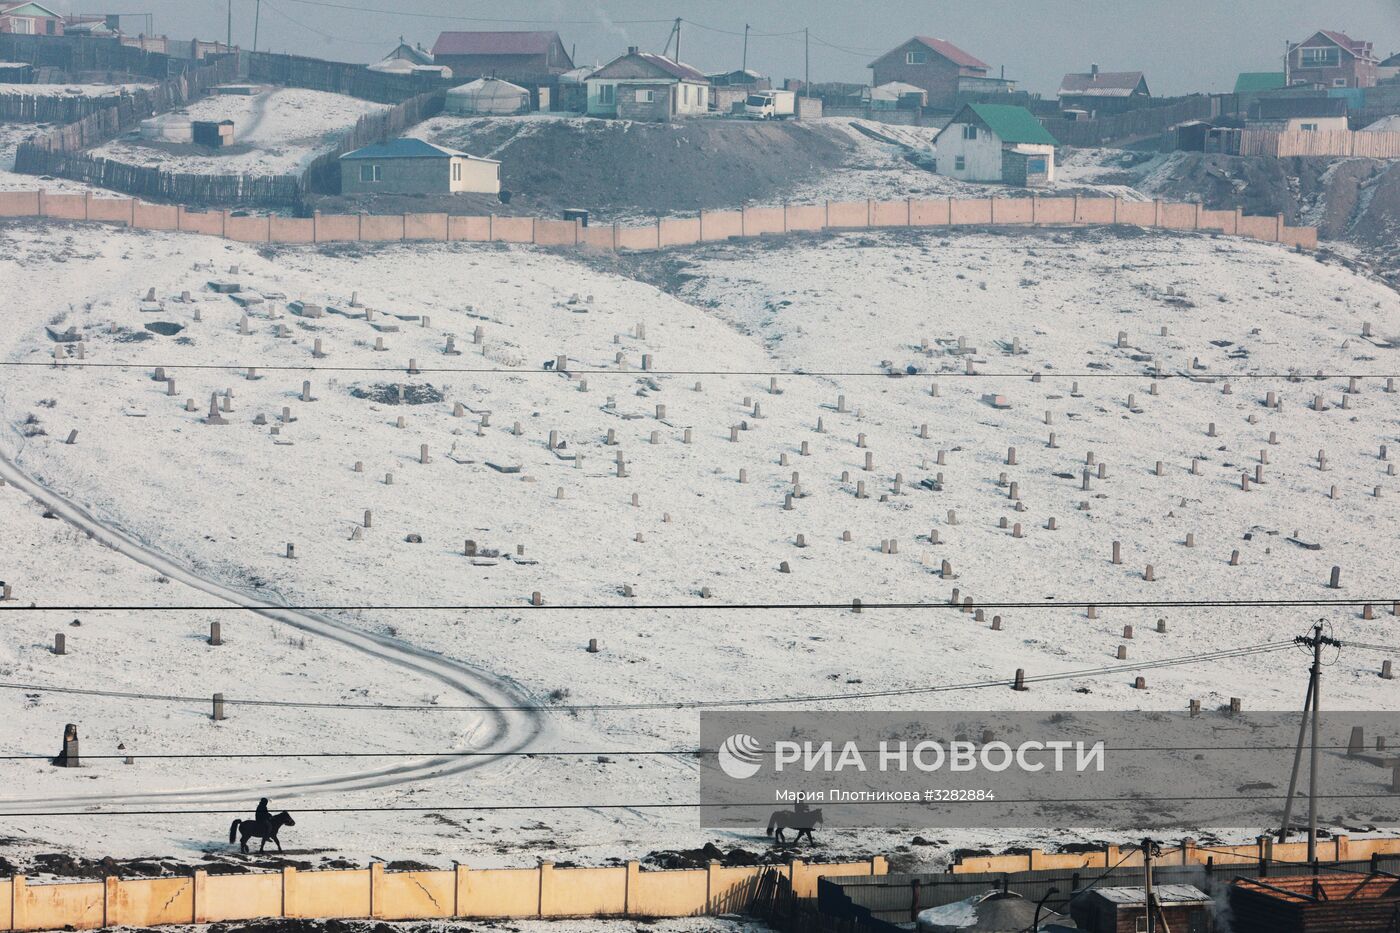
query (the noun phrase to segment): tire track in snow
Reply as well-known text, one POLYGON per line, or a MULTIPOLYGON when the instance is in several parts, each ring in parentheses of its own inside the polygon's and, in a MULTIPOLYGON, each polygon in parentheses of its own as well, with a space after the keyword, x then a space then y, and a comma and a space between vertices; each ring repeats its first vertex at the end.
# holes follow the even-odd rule
MULTIPOLYGON (((407 673, 432 680, 485 706, 508 707, 529 703, 528 695, 518 685, 437 654, 387 637, 371 634, 325 614, 285 608, 266 594, 255 594, 201 575, 160 552, 110 522, 102 520, 26 473, 6 451, 0 451, 0 477, 65 521, 123 555, 171 579, 232 604, 244 606, 257 615, 324 638, 361 653, 373 661, 398 667, 407 673)), ((487 766, 500 759, 487 757, 475 758, 426 757, 420 762, 309 780, 291 780, 263 786, 258 792, 293 799, 330 791, 358 791, 442 778, 487 766)), ((184 802, 246 804, 252 792, 245 786, 134 793, 0 799, 0 812, 31 808, 37 805, 78 807, 110 802, 137 804, 184 802)), ((544 732, 544 716, 541 712, 498 709, 483 715, 472 731, 483 733, 479 750, 506 752, 522 751, 544 732)))

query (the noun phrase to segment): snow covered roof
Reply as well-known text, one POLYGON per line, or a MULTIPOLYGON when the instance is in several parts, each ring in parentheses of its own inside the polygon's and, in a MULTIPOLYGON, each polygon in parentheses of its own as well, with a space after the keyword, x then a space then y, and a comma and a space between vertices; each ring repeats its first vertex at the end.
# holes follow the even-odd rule
MULTIPOLYGON (((1198 888, 1187 884, 1153 885, 1154 898, 1160 903, 1188 904, 1193 903, 1213 903, 1213 899, 1198 888)), ((1145 904, 1145 889, 1141 887, 1095 887, 1092 892, 1113 903, 1126 905, 1145 904)))
POLYGON ((402 60, 422 65, 431 65, 433 62, 431 54, 426 50, 412 46, 405 42, 401 41, 381 62, 402 60))
POLYGON ((1087 73, 1068 73, 1064 75, 1058 93, 1061 97, 1065 95, 1100 97, 1130 97, 1141 85, 1145 91, 1145 81, 1143 71, 1114 72, 1092 71, 1087 73))
POLYGON ((926 95, 925 89, 908 83, 893 81, 873 88, 871 92, 871 98, 877 100, 896 100, 903 96, 911 94, 926 95))
POLYGON ((554 31, 447 31, 440 34, 432 50, 433 56, 446 55, 535 55, 546 54, 553 43, 559 39, 558 33, 554 31))
POLYGON ((468 158, 476 161, 493 162, 497 161, 476 156, 460 151, 441 146, 414 137, 402 137, 383 143, 370 145, 341 155, 340 160, 364 160, 371 159, 382 160, 404 158, 448 158, 457 157, 468 158))
MULTIPOLYGON (((1036 919, 1037 912, 1035 903, 1016 893, 992 890, 960 901, 923 910, 917 915, 916 926, 919 933, 1020 933, 1029 930, 1036 919)), ((1043 909, 1038 912, 1041 927, 1061 916, 1051 910, 1043 909)))
POLYGON ((702 72, 690 65, 676 61, 656 53, 630 50, 627 54, 620 56, 596 71, 591 77, 598 78, 610 77, 606 72, 620 63, 630 60, 641 61, 678 80, 708 84, 709 80, 702 72))

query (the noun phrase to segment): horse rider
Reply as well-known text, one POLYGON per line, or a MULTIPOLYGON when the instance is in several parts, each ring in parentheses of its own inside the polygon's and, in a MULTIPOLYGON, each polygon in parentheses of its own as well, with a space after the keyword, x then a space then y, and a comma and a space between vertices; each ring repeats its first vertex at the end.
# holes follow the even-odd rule
POLYGON ((272 826, 272 821, 269 809, 269 799, 265 797, 260 799, 256 809, 255 818, 255 822, 262 828, 270 830, 272 826))
MULTIPOLYGON (((798 800, 794 806, 794 812, 796 816, 802 817, 809 813, 810 807, 808 803, 804 800, 798 800)), ((801 823, 797 824, 802 827, 805 823, 801 823)))

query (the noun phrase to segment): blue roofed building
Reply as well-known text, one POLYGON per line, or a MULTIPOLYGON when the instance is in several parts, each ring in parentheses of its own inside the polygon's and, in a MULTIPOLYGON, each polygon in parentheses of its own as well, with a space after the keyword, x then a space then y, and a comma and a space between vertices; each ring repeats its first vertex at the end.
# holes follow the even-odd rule
POLYGON ((500 163, 414 138, 404 137, 354 150, 340 156, 342 194, 424 194, 475 193, 498 194, 500 190, 500 163))

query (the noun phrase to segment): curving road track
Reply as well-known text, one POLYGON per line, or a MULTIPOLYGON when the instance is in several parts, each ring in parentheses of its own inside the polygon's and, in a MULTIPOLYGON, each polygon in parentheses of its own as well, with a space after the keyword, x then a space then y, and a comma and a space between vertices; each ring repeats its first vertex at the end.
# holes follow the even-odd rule
MULTIPOLYGON (((364 655, 370 662, 394 666, 410 675, 431 680, 477 703, 494 707, 517 707, 530 701, 525 691, 515 684, 459 662, 390 638, 371 634, 325 614, 287 608, 264 592, 254 593, 202 576, 149 546, 112 523, 98 518, 24 472, 7 451, 0 450, 0 476, 56 515, 97 540, 158 573, 234 605, 246 607, 255 614, 338 643, 364 655)), ((490 757, 428 757, 418 761, 366 771, 265 785, 279 798, 296 798, 328 791, 353 791, 429 781, 487 766, 498 759, 490 757)), ((146 804, 195 803, 226 803, 246 807, 249 792, 246 786, 178 791, 0 799, 0 813, 46 807, 83 807, 99 803, 146 804)), ((477 730, 481 739, 472 751, 513 752, 523 750, 545 731, 543 712, 497 709, 483 715, 477 730)))

